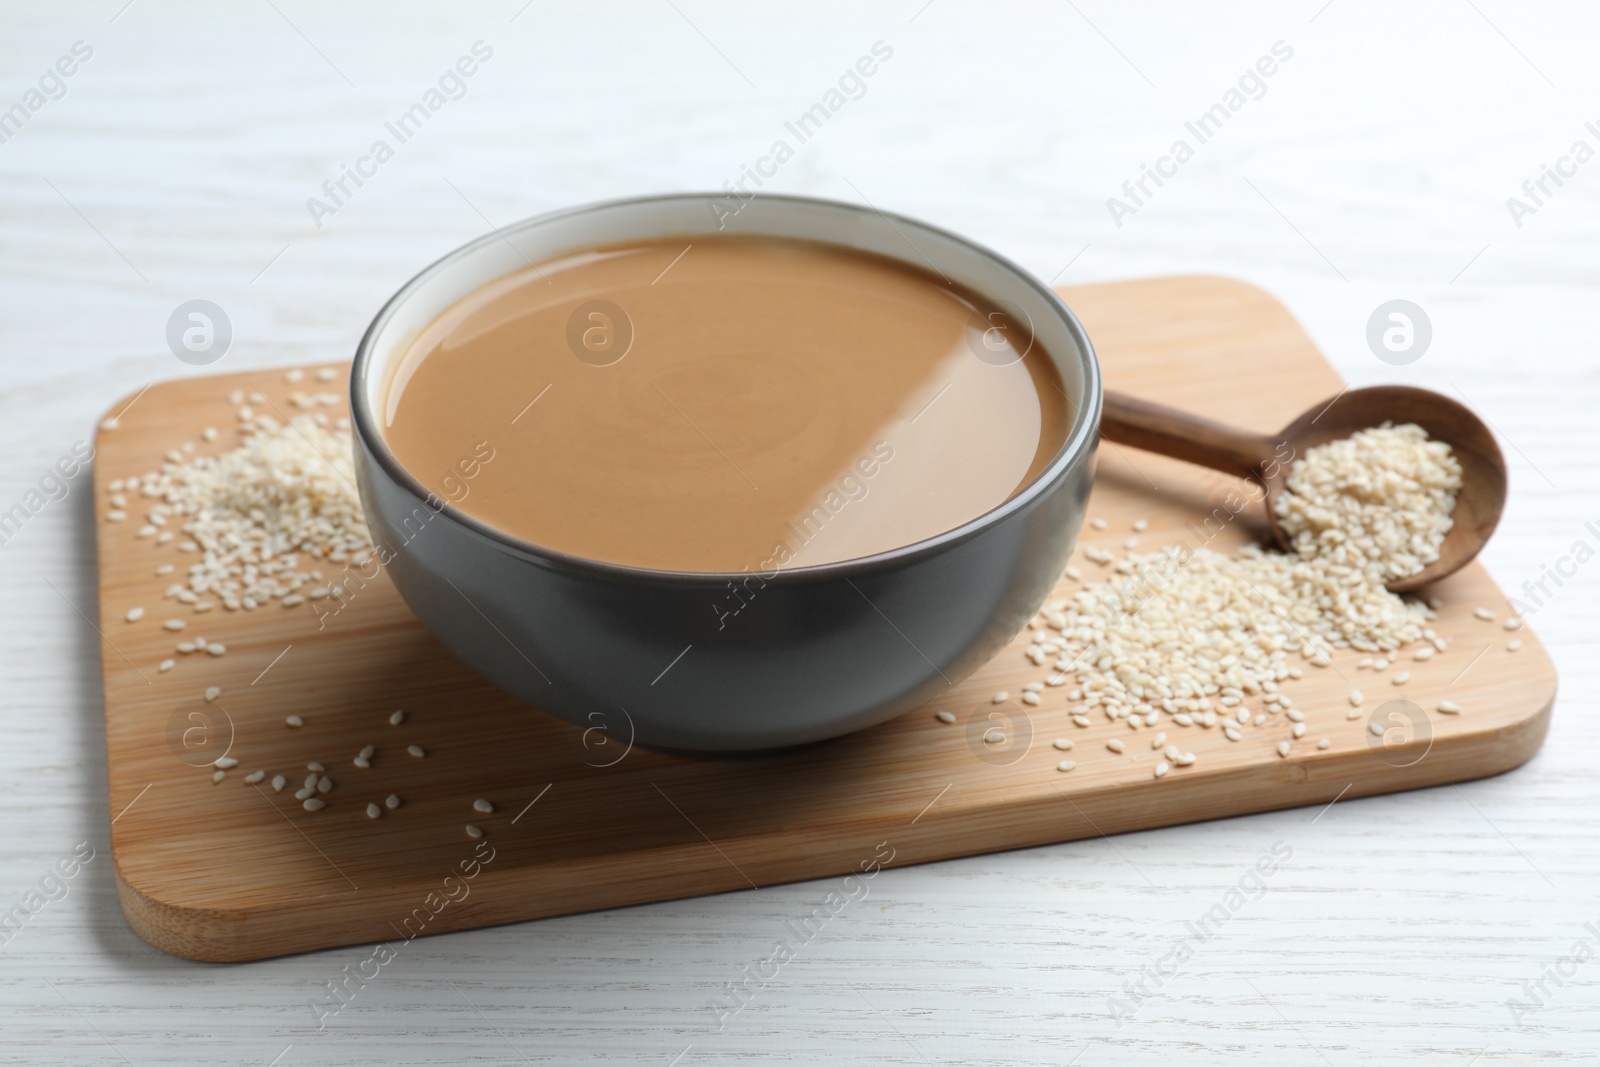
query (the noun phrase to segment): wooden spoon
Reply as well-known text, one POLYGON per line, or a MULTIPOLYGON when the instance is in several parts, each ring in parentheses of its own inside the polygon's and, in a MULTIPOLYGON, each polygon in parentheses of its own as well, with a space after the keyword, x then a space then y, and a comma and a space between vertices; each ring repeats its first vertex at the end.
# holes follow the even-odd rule
POLYGON ((1265 510, 1274 541, 1285 553, 1294 551, 1288 536, 1279 524, 1276 507, 1292 463, 1310 448, 1389 422, 1421 425, 1431 438, 1449 443, 1462 469, 1463 482, 1438 559, 1415 575, 1386 584, 1392 592, 1411 592, 1459 570, 1476 556, 1495 529, 1505 504, 1508 477, 1504 458, 1489 428, 1467 407, 1439 393, 1408 386, 1378 386, 1346 391, 1312 407, 1275 434, 1263 435, 1230 427, 1178 410, 1107 390, 1100 432, 1111 441, 1198 464, 1259 483, 1266 489, 1265 510))

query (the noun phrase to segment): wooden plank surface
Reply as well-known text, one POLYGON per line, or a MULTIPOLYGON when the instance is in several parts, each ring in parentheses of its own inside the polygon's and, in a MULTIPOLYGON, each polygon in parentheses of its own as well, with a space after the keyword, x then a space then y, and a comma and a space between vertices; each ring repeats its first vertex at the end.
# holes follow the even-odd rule
MULTIPOLYGON (((155 468, 165 452, 212 424, 232 435, 231 390, 258 388, 281 407, 292 387, 278 374, 251 373, 156 384, 98 442, 96 505, 112 845, 122 906, 136 932, 163 950, 199 959, 246 959, 846 873, 870 862, 911 863, 1481 777, 1519 765, 1542 741, 1555 688, 1554 668, 1532 632, 1514 655, 1502 629, 1471 617, 1475 607, 1505 602, 1479 565, 1436 587, 1444 602, 1436 629, 1455 638, 1449 652, 1415 665, 1404 690, 1356 669, 1350 655, 1292 685, 1311 729, 1287 760, 1274 752, 1289 726, 1278 717, 1237 744, 1196 726, 1177 739, 1200 760, 1156 781, 1147 744, 1115 757, 1102 744, 1126 725, 1071 726, 1058 689, 1038 708, 1002 705, 1011 736, 1001 750, 985 744, 994 693, 1044 676, 1021 656, 1022 639, 940 701, 872 730, 788 754, 700 760, 626 747, 625 723, 591 734, 517 704, 461 667, 418 626, 386 582, 372 583, 321 631, 308 607, 197 615, 163 596, 157 564, 186 557, 133 536, 137 523, 107 523, 105 482, 155 468), (1347 719, 1352 684, 1370 691, 1369 708, 1401 694, 1429 710, 1446 695, 1468 709, 1461 716, 1428 715, 1429 742, 1400 752, 1369 743, 1366 718, 1347 719), (288 796, 242 783, 256 767, 298 781, 314 759, 338 782, 325 811, 307 814, 288 796), (198 725, 230 741, 240 765, 220 785, 175 736, 198 725), (154 670, 178 638, 199 633, 228 647, 225 657, 184 657, 166 674, 154 670), (1078 769, 1057 773, 1053 736, 1073 738, 1078 769), (395 792, 405 806, 372 822, 364 807, 395 792), (370 771, 349 761, 367 743, 379 748, 370 771), (189 619, 182 636, 161 629, 169 616, 189 619), (493 815, 472 812, 479 796, 497 805, 493 815), (484 828, 483 844, 465 836, 468 821, 484 828), (409 712, 401 727, 386 723, 394 708, 409 712), (123 621, 131 606, 147 609, 139 623, 123 621), (209 684, 224 690, 212 705, 201 697, 209 684), (283 726, 291 712, 307 720, 298 731, 283 726), (404 755, 407 744, 423 745, 425 760, 404 755), (463 895, 462 864, 474 875, 463 895)), ((1339 389, 1341 382, 1284 308, 1258 289, 1217 278, 1172 278, 1066 289, 1099 349, 1108 385, 1267 432, 1339 389)), ((1106 445, 1090 513, 1109 520, 1106 531, 1084 530, 1077 561, 1094 544, 1118 551, 1135 517, 1149 520, 1141 549, 1177 541, 1233 487, 1227 478, 1106 445)), ((1212 545, 1233 547, 1260 533, 1260 518, 1245 512, 1212 545)))

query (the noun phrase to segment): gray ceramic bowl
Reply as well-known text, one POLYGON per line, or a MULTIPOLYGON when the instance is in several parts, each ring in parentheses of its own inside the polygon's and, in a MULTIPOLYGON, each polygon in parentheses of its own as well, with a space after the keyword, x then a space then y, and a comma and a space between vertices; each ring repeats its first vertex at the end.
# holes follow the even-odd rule
POLYGON ((477 239, 423 270, 387 302, 364 335, 354 360, 352 399, 360 490, 374 538, 388 549, 387 572, 423 624, 469 667, 534 707, 587 727, 598 722, 643 744, 694 750, 748 750, 802 744, 871 726, 940 696, 1012 639, 1045 599, 1066 564, 1081 524, 1093 470, 1103 390, 1092 346, 1074 315, 1050 289, 1005 258, 954 234, 902 217, 838 202, 768 195, 744 202, 714 193, 630 199, 585 206, 523 221, 477 239), (560 254, 629 240, 720 232, 818 240, 929 268, 1027 319, 1043 351, 1055 360, 1075 410, 1065 444, 1036 479, 999 507, 937 537, 869 557, 781 571, 761 588, 734 625, 720 626, 714 605, 747 575, 665 572, 592 561, 543 548, 484 525, 437 498, 397 461, 379 431, 385 395, 396 361, 419 331, 453 303, 494 279, 560 254))

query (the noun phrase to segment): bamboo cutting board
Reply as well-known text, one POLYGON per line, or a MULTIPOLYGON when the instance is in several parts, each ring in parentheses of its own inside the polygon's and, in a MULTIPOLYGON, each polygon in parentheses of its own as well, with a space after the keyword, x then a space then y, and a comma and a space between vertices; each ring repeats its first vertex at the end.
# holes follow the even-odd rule
MULTIPOLYGON (((1287 685, 1309 728, 1285 759, 1276 752, 1292 726, 1278 714, 1229 743, 1219 729, 1162 727, 1198 761, 1156 780, 1148 735, 1100 718, 1084 729, 1068 721, 1063 688, 1047 689, 1039 707, 1018 704, 1022 684, 1046 677, 1023 656, 1025 636, 942 699, 876 728, 794 752, 702 760, 630 747, 626 722, 598 722, 587 731, 531 710, 472 675, 425 633, 384 579, 369 584, 321 629, 307 605, 199 615, 162 595, 174 577, 155 574, 163 562, 183 570, 195 557, 135 536, 144 511, 134 496, 126 522, 107 522, 109 480, 144 474, 186 440, 211 453, 235 443, 232 390, 258 390, 285 412, 291 390, 338 392, 343 405, 345 364, 334 381, 286 382, 281 370, 185 379, 153 386, 97 437, 96 514, 112 848, 121 905, 134 930, 159 949, 198 960, 235 961, 363 942, 399 943, 419 935, 841 874, 1466 780, 1502 772, 1529 759, 1544 738, 1556 687, 1555 670, 1535 635, 1473 617, 1480 606, 1504 619, 1507 600, 1477 563, 1430 591, 1443 600, 1435 629, 1452 644, 1428 662, 1405 661, 1407 686, 1357 667, 1354 653, 1287 685), (336 781, 324 811, 306 813, 291 796, 312 760, 336 781), (175 654, 174 642, 198 635, 227 646, 224 656, 175 654), (242 780, 255 768, 290 778, 282 794, 242 780), (215 785, 210 761, 225 752, 241 762, 215 785), (373 821, 364 809, 392 793, 404 803, 373 821), (1352 686, 1369 694, 1359 717, 1349 718, 1352 686), (350 761, 367 744, 378 749, 367 770, 350 761), (1441 698, 1462 706, 1459 716, 1436 712, 1441 698), (162 629, 168 617, 188 620, 181 634, 162 629), (215 444, 199 438, 206 425, 223 431, 215 444), (1121 756, 1104 747, 1113 736, 1127 743, 1121 756), (1073 740, 1070 754, 1052 748, 1055 737, 1073 740)), ((1109 387, 1267 432, 1343 385, 1287 311, 1263 291, 1228 279, 1180 277, 1064 289, 1097 346, 1109 387)), ((1107 573, 1082 557, 1094 545, 1121 555, 1135 519, 1147 519, 1140 552, 1195 537, 1235 484, 1223 476, 1105 444, 1090 508, 1107 528, 1085 527, 1074 560, 1089 581, 1107 573)), ((1264 534, 1262 516, 1244 511, 1209 542, 1225 552, 1264 534)))

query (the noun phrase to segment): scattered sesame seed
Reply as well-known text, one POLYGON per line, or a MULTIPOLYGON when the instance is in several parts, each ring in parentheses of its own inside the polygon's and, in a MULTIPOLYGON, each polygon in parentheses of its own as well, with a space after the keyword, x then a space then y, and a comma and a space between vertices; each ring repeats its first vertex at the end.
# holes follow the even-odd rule
POLYGON ((213 702, 220 696, 222 691, 220 687, 214 686, 210 686, 205 689, 203 696, 206 702, 213 702))
POLYGON ((228 756, 223 756, 218 758, 214 762, 214 766, 224 770, 231 769, 237 766, 239 761, 236 758, 228 756))
POLYGON ((1132 529, 1136 532, 1142 532, 1146 530, 1148 526, 1147 520, 1143 518, 1138 518, 1132 524, 1132 529))
POLYGON ((273 776, 270 783, 274 792, 281 792, 287 783, 286 777, 280 774, 273 776))
POLYGON ((1103 530, 1107 528, 1108 524, 1107 520, 1098 517, 1091 519, 1090 523, 1093 528, 1097 530, 1103 530))
POLYGON ((186 621, 180 618, 173 618, 165 621, 163 624, 164 629, 171 631, 180 631, 186 628, 186 621))
POLYGON ((473 802, 474 811, 484 814, 492 813, 495 809, 493 804, 489 801, 485 799, 478 799, 473 802))
POLYGON ((421 758, 425 756, 424 750, 419 745, 410 745, 407 749, 408 754, 417 758, 421 758))
POLYGON ((984 737, 985 742, 991 744, 998 744, 1004 742, 1005 738, 1003 731, 996 729, 987 732, 984 737))
POLYGON ((1070 739, 1064 738, 1056 738, 1053 743, 1053 747, 1061 751, 1071 750, 1074 744, 1070 739))
POLYGON ((1111 752, 1120 754, 1124 752, 1124 746, 1122 740, 1113 738, 1107 741, 1106 746, 1111 752))
POLYGON ((1065 575, 1070 579, 1076 581, 1081 579, 1081 571, 1074 565, 1070 565, 1065 568, 1065 575))
POLYGON ((336 371, 332 368, 321 368, 316 373, 317 380, 322 381, 330 381, 334 379, 336 375, 336 371))
POLYGON ((264 780, 266 776, 264 770, 258 770, 251 773, 244 778, 245 782, 251 784, 256 784, 264 780))
POLYGON ((1396 686, 1404 685, 1410 678, 1410 672, 1404 671, 1398 673, 1391 678, 1391 683, 1396 686))
POLYGON ((1326 738, 1318 739, 1317 746, 1318 750, 1327 750, 1331 745, 1331 741, 1326 738))
POLYGON ((1009 692, 1004 690, 994 693, 991 699, 993 704, 1000 704, 1006 701, 1009 697, 1009 692))
POLYGON ((406 712, 403 710, 395 710, 389 717, 389 725, 396 726, 402 723, 406 717, 406 712))
POLYGON ((1524 621, 1522 617, 1517 615, 1511 615, 1503 623, 1504 630, 1513 631, 1519 629, 1524 625, 1524 621))
POLYGON ((1293 708, 1289 708, 1285 714, 1288 719, 1295 723, 1299 724, 1304 722, 1304 715, 1297 709, 1293 708))
POLYGON ((316 784, 316 788, 319 793, 326 794, 332 790, 334 784, 328 776, 324 775, 319 778, 316 784))
POLYGON ((1085 715, 1079 714, 1075 714, 1071 716, 1071 721, 1077 726, 1081 728, 1087 728, 1091 725, 1090 721, 1085 715))
POLYGON ((1474 610, 1474 617, 1481 620, 1488 621, 1493 621, 1494 617, 1493 612, 1489 609, 1485 607, 1480 607, 1474 610))
POLYGON ((285 377, 285 381, 293 383, 303 380, 304 376, 303 370, 296 368, 286 372, 285 377))
POLYGON ((1068 772, 1074 769, 1077 764, 1073 761, 1065 760, 1057 763, 1057 770, 1061 772, 1068 772))
POLYGON ((363 747, 358 754, 358 758, 370 760, 375 753, 375 747, 369 744, 363 747))
POLYGON ((941 710, 934 715, 938 721, 947 724, 953 724, 956 720, 956 716, 951 712, 947 710, 941 710))
POLYGON ((1291 748, 1290 742, 1286 740, 1278 742, 1276 749, 1281 758, 1289 755, 1291 748))
POLYGON ((127 516, 125 511, 118 509, 107 510, 106 517, 107 522, 121 522, 126 520, 127 516))
POLYGON ((1507 643, 1506 648, 1508 652, 1518 652, 1523 646, 1523 642, 1519 639, 1513 639, 1507 643))
POLYGON ((1425 661, 1432 658, 1436 654, 1437 650, 1433 645, 1424 645, 1416 650, 1413 654, 1413 659, 1417 661, 1425 661))
POLYGON ((207 645, 205 650, 212 656, 220 656, 226 653, 226 648, 222 643, 212 642, 207 645))
POLYGON ((354 766, 363 769, 369 769, 371 766, 371 762, 368 758, 357 756, 352 761, 354 766))
POLYGON ((1438 701, 1437 710, 1446 714, 1460 714, 1462 710, 1461 706, 1452 701, 1446 700, 1438 701))
POLYGON ((302 807, 307 811, 317 811, 321 810, 326 806, 324 801, 316 797, 308 797, 302 800, 302 807))
POLYGON ((467 824, 465 827, 465 831, 468 836, 474 839, 478 839, 484 836, 483 831, 475 825, 467 824))
POLYGON ((172 574, 175 570, 175 565, 170 563, 166 563, 159 566, 155 572, 158 576, 162 576, 172 574))
POLYGON ((316 773, 321 773, 327 769, 321 762, 313 761, 307 763, 306 768, 309 771, 316 773))
POLYGON ((1292 723, 1291 732, 1294 738, 1298 739, 1303 737, 1307 731, 1306 723, 1301 722, 1292 723))
POLYGON ((1352 720, 1358 718, 1363 713, 1363 709, 1359 707, 1353 707, 1347 712, 1346 716, 1347 720, 1352 720))
POLYGON ((377 803, 369 803, 366 808, 366 814, 369 819, 376 819, 381 817, 383 810, 377 803))
POLYGON ((285 718, 286 725, 292 728, 298 728, 304 726, 304 720, 300 715, 292 714, 285 718))
POLYGON ((1156 734, 1152 741, 1152 749, 1160 749, 1166 742, 1167 734, 1163 731, 1156 734))
POLYGON ((1029 691, 1023 693, 1020 699, 1023 704, 1031 706, 1038 706, 1040 703, 1040 697, 1038 693, 1029 691))
POLYGON ((130 623, 135 622, 142 618, 146 610, 142 607, 134 607, 127 612, 124 620, 130 623))
POLYGON ((1376 736, 1382 737, 1385 731, 1384 725, 1377 721, 1373 721, 1369 723, 1369 732, 1376 736))
POLYGON ((219 783, 226 778, 226 770, 216 770, 212 776, 212 782, 214 785, 219 783))
POLYGON ((1191 753, 1182 753, 1173 758, 1173 763, 1178 766, 1189 766, 1196 762, 1197 758, 1195 754, 1191 753))
POLYGON ((172 669, 175 665, 175 661, 169 658, 161 661, 158 667, 159 672, 165 672, 172 669))
POLYGON ((1159 778, 1168 773, 1169 765, 1166 761, 1160 761, 1155 764, 1153 777, 1159 778))
POLYGON ((385 806, 391 810, 398 809, 401 805, 401 800, 397 795, 391 794, 385 800, 385 806))

